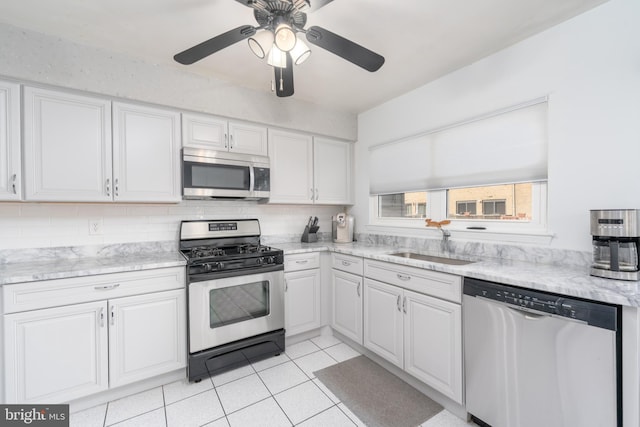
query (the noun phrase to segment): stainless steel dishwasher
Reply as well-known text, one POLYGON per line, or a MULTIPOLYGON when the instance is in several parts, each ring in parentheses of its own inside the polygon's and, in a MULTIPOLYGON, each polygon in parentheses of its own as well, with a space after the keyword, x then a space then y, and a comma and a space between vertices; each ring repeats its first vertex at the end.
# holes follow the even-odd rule
POLYGON ((622 426, 621 391, 621 309, 617 306, 473 279, 465 278, 463 301, 465 362, 466 408, 475 422, 483 426, 502 427, 605 427, 622 426))

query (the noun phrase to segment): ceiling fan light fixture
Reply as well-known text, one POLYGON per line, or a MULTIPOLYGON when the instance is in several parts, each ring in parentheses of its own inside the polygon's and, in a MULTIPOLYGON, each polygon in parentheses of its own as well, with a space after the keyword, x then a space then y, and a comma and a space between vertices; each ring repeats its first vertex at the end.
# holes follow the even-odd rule
POLYGON ((307 44, 300 39, 298 39, 293 49, 289 52, 292 58, 293 63, 296 65, 300 65, 311 55, 311 51, 307 44))
POLYGON ((262 59, 266 57, 268 53, 269 53, 274 41, 274 35, 270 30, 266 30, 258 33, 248 39, 248 44, 252 52, 258 57, 262 59))
POLYGON ((286 68, 287 63, 286 58, 287 53, 280 50, 274 43, 269 53, 267 63, 271 66, 281 68, 286 68))
POLYGON ((287 52, 293 49, 296 43, 297 39, 294 30, 287 24, 283 23, 278 25, 275 31, 275 45, 282 51, 287 52))

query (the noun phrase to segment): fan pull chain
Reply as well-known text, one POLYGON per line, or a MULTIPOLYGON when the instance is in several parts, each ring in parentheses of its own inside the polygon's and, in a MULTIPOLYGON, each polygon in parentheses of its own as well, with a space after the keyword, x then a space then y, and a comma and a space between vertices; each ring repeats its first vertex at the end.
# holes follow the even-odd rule
POLYGON ((280 68, 280 91, 284 91, 283 84, 282 68, 280 68))

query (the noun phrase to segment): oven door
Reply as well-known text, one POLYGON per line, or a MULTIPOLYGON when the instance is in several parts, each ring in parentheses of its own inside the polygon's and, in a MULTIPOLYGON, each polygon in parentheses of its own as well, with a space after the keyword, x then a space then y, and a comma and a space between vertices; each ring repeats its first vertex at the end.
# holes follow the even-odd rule
POLYGON ((189 283, 189 352, 194 353, 245 338, 284 328, 284 274, 283 270, 251 274, 244 274, 235 276, 189 283))

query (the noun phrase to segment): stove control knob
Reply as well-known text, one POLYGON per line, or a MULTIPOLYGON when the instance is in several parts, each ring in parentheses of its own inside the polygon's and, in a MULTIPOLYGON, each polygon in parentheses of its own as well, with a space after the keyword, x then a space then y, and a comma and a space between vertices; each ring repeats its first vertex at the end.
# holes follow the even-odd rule
POLYGON ((263 257, 259 257, 257 258, 256 259, 256 264, 261 265, 265 262, 265 258, 263 257))
POLYGON ((267 260, 268 265, 269 264, 271 264, 275 263, 275 257, 271 256, 269 256, 267 260))
POLYGON ((205 263, 207 264, 203 264, 203 269, 204 267, 205 271, 211 271, 212 269, 212 268, 211 264, 205 263))
POLYGON ((216 265, 217 270, 219 271, 224 269, 224 264, 221 262, 217 262, 216 265))

